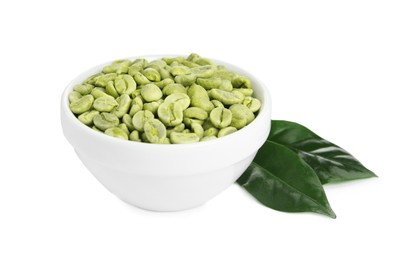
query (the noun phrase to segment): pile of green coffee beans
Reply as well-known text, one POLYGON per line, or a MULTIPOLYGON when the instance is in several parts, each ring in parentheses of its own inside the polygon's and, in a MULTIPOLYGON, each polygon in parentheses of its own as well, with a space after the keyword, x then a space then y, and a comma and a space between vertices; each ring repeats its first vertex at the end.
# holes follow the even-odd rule
POLYGON ((101 73, 91 76, 81 84, 76 86, 69 95, 70 109, 82 123, 93 129, 114 137, 133 141, 164 144, 182 144, 215 139, 233 133, 251 123, 254 119, 261 106, 261 102, 252 96, 253 90, 249 79, 234 72, 230 72, 223 66, 216 65, 211 61, 193 53, 186 57, 165 58, 148 62, 146 59, 128 60, 118 60, 103 68, 101 73))

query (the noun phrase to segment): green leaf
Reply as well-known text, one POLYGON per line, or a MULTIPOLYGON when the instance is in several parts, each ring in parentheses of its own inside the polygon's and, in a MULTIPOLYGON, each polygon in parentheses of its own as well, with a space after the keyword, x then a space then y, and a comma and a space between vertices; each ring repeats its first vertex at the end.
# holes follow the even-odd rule
POLYGON ((271 130, 268 139, 273 142, 284 145, 297 153, 317 174, 322 184, 339 182, 372 177, 376 177, 376 175, 365 167, 355 158, 348 152, 336 145, 320 137, 302 125, 293 122, 278 120, 272 120, 271 130))
POLYGON ((296 153, 282 145, 269 141, 267 141, 260 149, 251 165, 237 181, 241 185, 260 202, 270 208, 287 212, 314 212, 326 215, 332 218, 336 217, 328 202, 320 181, 315 173, 296 153))

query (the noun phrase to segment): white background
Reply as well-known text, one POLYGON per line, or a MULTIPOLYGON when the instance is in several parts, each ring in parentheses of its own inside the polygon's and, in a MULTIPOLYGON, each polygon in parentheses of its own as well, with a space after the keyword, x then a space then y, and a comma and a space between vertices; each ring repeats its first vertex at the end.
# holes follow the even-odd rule
POLYGON ((418 186, 417 155, 417 128, 418 95, 413 92, 418 86, 418 9, 415 1, 404 1, 174 1, 41 1, 1 1, 0 6, 0 123, 0 259, 380 259, 417 259, 417 212, 418 186), (203 206, 183 212, 171 213, 155 213, 134 208, 122 202, 105 189, 84 167, 62 134, 59 118, 59 105, 61 93, 70 80, 85 70, 103 62, 130 56, 165 53, 187 54, 192 52, 234 63, 257 75, 271 90, 273 102, 273 118, 299 122, 329 140, 345 148, 380 177, 325 187, 330 203, 337 215, 335 220, 315 214, 304 213, 292 214, 273 211, 259 204, 236 184, 203 206))

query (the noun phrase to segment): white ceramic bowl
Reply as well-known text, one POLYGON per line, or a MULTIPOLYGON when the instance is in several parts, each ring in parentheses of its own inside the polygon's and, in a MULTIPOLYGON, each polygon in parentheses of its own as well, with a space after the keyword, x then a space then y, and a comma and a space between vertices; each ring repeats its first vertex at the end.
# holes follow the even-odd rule
MULTIPOLYGON (((254 89, 254 94, 262 103, 262 108, 254 121, 247 126, 232 134, 215 140, 190 144, 154 144, 140 143, 118 139, 95 131, 78 121, 69 108, 68 95, 76 84, 80 83, 93 74, 100 72, 101 68, 111 62, 100 65, 82 73, 73 80, 63 92, 61 104, 61 121, 64 135, 74 148, 79 158, 95 177, 110 191, 124 201, 132 205, 145 209, 157 211, 176 211, 195 207, 204 203, 224 190, 238 179, 254 158, 257 151, 265 141, 270 129, 271 102, 268 90, 259 80, 249 73, 238 67, 218 60, 213 61, 250 78, 254 89)), ((171 55, 154 55, 141 57, 151 60, 166 57, 171 55)))

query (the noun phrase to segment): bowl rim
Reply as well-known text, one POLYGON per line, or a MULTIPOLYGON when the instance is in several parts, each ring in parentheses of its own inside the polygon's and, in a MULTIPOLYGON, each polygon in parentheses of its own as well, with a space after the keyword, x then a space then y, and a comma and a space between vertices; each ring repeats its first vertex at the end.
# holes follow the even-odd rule
MULTIPOLYGON (((80 122, 70 109, 69 104, 68 95, 73 89, 75 85, 81 83, 80 78, 84 76, 87 77, 99 72, 101 68, 114 62, 115 60, 105 62, 89 68, 80 73, 68 83, 63 92, 61 98, 61 105, 62 113, 70 120, 73 125, 79 126, 80 130, 105 142, 110 142, 116 145, 126 145, 134 147, 141 146, 148 149, 167 149, 194 148, 216 145, 218 144, 234 138, 240 139, 240 136, 245 136, 257 126, 264 117, 268 116, 270 121, 271 107, 271 98, 269 90, 261 80, 246 70, 238 66, 222 60, 204 56, 218 65, 224 65, 229 70, 236 71, 240 74, 244 74, 247 78, 248 76, 252 82, 256 82, 256 92, 260 91, 262 95, 261 107, 256 117, 250 124, 229 135, 211 140, 201 142, 182 144, 157 144, 141 142, 136 142, 129 140, 125 140, 111 136, 95 131, 89 127, 80 122)), ((119 60, 127 59, 132 60, 143 58, 147 59, 149 61, 166 57, 170 58, 182 56, 187 58, 187 55, 179 54, 153 54, 149 55, 142 55, 134 56, 118 59, 119 60)))

